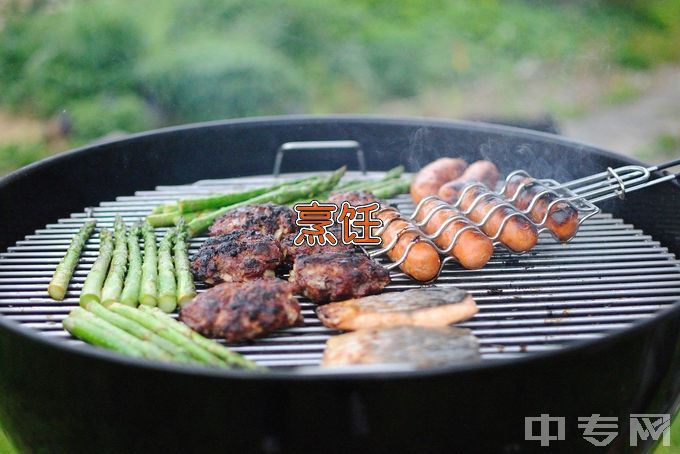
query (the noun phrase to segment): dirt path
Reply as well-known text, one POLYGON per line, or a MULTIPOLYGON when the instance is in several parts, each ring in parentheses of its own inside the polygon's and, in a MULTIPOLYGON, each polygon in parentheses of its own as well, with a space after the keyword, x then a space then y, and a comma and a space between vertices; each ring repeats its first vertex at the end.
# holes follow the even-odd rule
POLYGON ((680 139, 680 67, 674 67, 666 67, 649 74, 649 84, 640 94, 629 102, 602 107, 577 118, 562 121, 560 125, 563 135, 614 151, 648 160, 662 159, 661 152, 665 151, 674 155, 680 155, 680 150, 660 150, 654 155, 655 149, 659 147, 658 141, 680 139))
POLYGON ((12 143, 35 142, 39 141, 43 136, 43 122, 32 118, 0 111, 0 145, 12 143))

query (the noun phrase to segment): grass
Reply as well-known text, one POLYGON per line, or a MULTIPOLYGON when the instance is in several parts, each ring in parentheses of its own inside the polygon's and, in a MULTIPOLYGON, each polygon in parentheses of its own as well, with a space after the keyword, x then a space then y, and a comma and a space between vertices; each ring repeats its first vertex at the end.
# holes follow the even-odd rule
POLYGON ((1 425, 0 427, 0 454, 13 454, 17 452, 14 448, 12 444, 3 430, 1 425))

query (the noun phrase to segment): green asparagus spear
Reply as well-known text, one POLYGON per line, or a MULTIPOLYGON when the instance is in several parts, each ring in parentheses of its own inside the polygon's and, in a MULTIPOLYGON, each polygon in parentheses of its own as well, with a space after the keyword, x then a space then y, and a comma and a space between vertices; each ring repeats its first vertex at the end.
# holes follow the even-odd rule
POLYGON ((378 180, 353 180, 337 187, 335 191, 346 191, 361 190, 362 186, 378 183, 400 178, 404 171, 404 167, 400 165, 391 169, 385 173, 385 175, 378 180))
POLYGON ((80 304, 84 305, 92 301, 99 302, 101 297, 102 286, 106 277, 113 251, 113 239, 110 232, 106 229, 101 229, 100 234, 100 243, 99 254, 87 276, 82 289, 80 297, 80 304))
POLYGON ((97 302, 92 302, 88 304, 86 309, 102 319, 121 329, 143 341, 149 341, 168 353, 176 360, 182 362, 195 362, 185 349, 160 336, 137 322, 123 316, 106 308, 97 302))
POLYGON ((82 250, 85 244, 92 233, 97 222, 93 220, 84 223, 72 240, 65 255, 61 261, 57 266, 48 287, 48 293, 54 299, 59 301, 63 300, 74 270, 76 268, 82 250))
POLYGON ((410 186, 410 180, 398 180, 390 185, 382 186, 384 187, 375 188, 371 191, 378 199, 382 199, 392 197, 399 194, 408 193, 410 186))
POLYGON ((137 309, 122 305, 118 303, 113 303, 109 309, 123 316, 140 324, 164 338, 185 349, 192 357, 200 362, 214 365, 222 367, 228 367, 221 359, 197 344, 193 342, 183 335, 169 328, 157 318, 150 315, 143 310, 143 306, 137 309))
POLYGON ((210 210, 202 210, 204 211, 191 212, 182 214, 178 211, 174 211, 166 213, 148 215, 146 219, 152 227, 169 227, 178 224, 182 220, 188 222, 206 213, 210 212, 210 210))
POLYGON ((164 205, 163 206, 163 211, 161 212, 166 213, 173 212, 178 210, 178 204, 176 203, 169 203, 164 205))
POLYGON ((143 305, 155 306, 157 304, 158 292, 157 286, 158 282, 157 255, 156 239, 153 227, 146 222, 142 227, 142 233, 144 241, 144 256, 142 268, 142 278, 139 299, 139 303, 143 305))
POLYGON ((176 221, 181 215, 178 210, 166 213, 153 214, 146 216, 146 221, 153 227, 163 227, 170 226, 174 225, 176 221))
POLYGON ((346 167, 343 166, 328 177, 320 180, 314 180, 290 186, 285 186, 271 192, 266 193, 252 199, 222 208, 195 219, 188 223, 187 230, 189 236, 193 237, 207 229, 214 221, 229 211, 238 207, 245 206, 252 204, 271 202, 280 204, 284 204, 297 199, 305 197, 309 197, 329 191, 335 187, 346 171, 346 167))
POLYGON ((176 236, 176 229, 169 229, 159 244, 158 253, 158 307, 168 313, 174 311, 177 305, 177 288, 172 256, 172 246, 176 236))
POLYGON ((92 343, 96 341, 106 341, 107 338, 110 344, 127 344, 134 351, 141 353, 143 357, 167 361, 172 359, 170 355, 152 343, 140 340, 123 330, 105 320, 82 308, 77 307, 69 314, 69 318, 84 320, 91 322, 92 325, 98 328, 97 337, 91 337, 92 343))
POLYGON ((204 337, 190 328, 186 325, 174 319, 157 308, 145 307, 141 307, 138 309, 155 317, 167 327, 177 332, 190 339, 195 343, 222 359, 229 365, 246 369, 261 370, 265 368, 222 345, 210 339, 204 337))
POLYGON ((266 193, 274 191, 278 189, 316 180, 319 177, 306 177, 304 178, 286 181, 270 186, 256 188, 234 193, 216 194, 200 198, 182 199, 178 202, 179 212, 184 214, 186 213, 207 210, 213 210, 248 200, 266 193))
POLYGON ((177 228, 177 234, 174 247, 174 262, 177 281, 177 301, 180 306, 192 299, 196 294, 193 278, 190 267, 188 254, 187 235, 183 221, 181 221, 177 228))
POLYGON ((107 330, 89 320, 82 317, 69 316, 62 321, 64 328, 75 337, 91 344, 100 346, 110 350, 113 350, 129 356, 138 357, 142 357, 143 353, 138 349, 127 343, 116 336, 112 336, 107 330))
POLYGON ((125 224, 120 216, 116 216, 114 223, 114 241, 115 245, 111 262, 107 277, 102 290, 101 302, 106 306, 120 299, 126 272, 127 264, 127 241, 126 228, 125 224))
POLYGON ((138 305, 142 275, 142 258, 139 243, 139 239, 140 229, 139 225, 133 225, 129 231, 127 240, 128 258, 129 265, 122 292, 120 298, 121 303, 135 307, 138 305))

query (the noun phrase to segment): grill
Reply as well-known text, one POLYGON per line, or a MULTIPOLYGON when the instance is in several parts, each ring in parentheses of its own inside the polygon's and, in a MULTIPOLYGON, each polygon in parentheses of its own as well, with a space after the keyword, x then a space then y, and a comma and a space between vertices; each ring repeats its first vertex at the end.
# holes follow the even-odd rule
MULTIPOLYGON (((491 360, 556 349, 571 342, 597 338, 651 316, 680 299, 680 264, 672 253, 638 229, 608 214, 601 214, 587 220, 569 244, 558 244, 546 233, 542 234, 538 245, 531 253, 520 256, 510 254, 504 249, 498 248, 489 264, 481 270, 466 270, 452 263, 446 265, 435 285, 462 288, 473 294, 481 312, 472 320, 460 325, 469 328, 479 337, 483 359, 491 360)), ((235 191, 272 184, 279 180, 264 176, 239 179, 205 180, 190 185, 157 187, 154 191, 139 191, 133 196, 121 196, 45 227, 28 236, 0 256, 0 313, 44 334, 79 345, 61 326, 61 320, 76 306, 83 281, 97 254, 99 243, 96 235, 88 242, 65 300, 57 303, 46 294, 46 286, 56 265, 65 252, 71 237, 89 216, 96 218, 100 227, 112 227, 114 215, 120 212, 128 224, 139 220, 158 204, 207 193, 235 191)), ((315 315, 313 303, 301 300, 306 326, 284 330, 247 345, 240 345, 232 348, 261 364, 271 367, 316 366, 320 361, 326 339, 339 332, 323 327, 315 315)), ((393 271, 388 291, 398 291, 419 286, 402 273, 393 271)), ((407 195, 388 200, 407 215, 415 209, 407 195)), ((189 251, 194 253, 204 238, 194 238, 189 251)), ((301 178, 309 174, 293 174, 284 178, 301 178)), ((358 179, 362 175, 350 172, 347 178, 358 179)), ((380 177, 380 172, 374 172, 369 177, 380 177)), ((389 259, 381 258, 384 264, 389 265, 389 259)))
MULTIPOLYGON (((526 439, 525 418, 545 414, 566 418, 565 440, 549 444, 552 452, 584 452, 592 448, 577 427, 577 418, 594 414, 618 417, 619 436, 607 447, 613 452, 629 452, 628 415, 674 413, 680 401, 680 303, 680 186, 672 181, 597 203, 602 212, 587 219, 575 238, 564 246, 544 232, 536 248, 524 255, 513 255, 499 247, 487 267, 471 272, 448 262, 435 285, 454 285, 473 293, 481 312, 466 324, 481 340, 483 359, 480 363, 423 370, 379 367, 330 370, 317 367, 327 338, 334 333, 320 326, 310 303, 302 302, 307 326, 283 331, 235 349, 272 369, 264 374, 167 364, 130 358, 80 343, 61 330, 61 321, 77 303, 78 293, 97 253, 98 237, 89 240, 64 302, 53 302, 46 294, 47 284, 72 235, 88 215, 97 218, 99 227, 110 226, 118 211, 129 224, 147 214, 154 205, 188 195, 240 189, 272 183, 271 167, 278 152, 282 179, 352 165, 348 178, 361 178, 364 164, 370 178, 400 163, 412 172, 440 156, 458 155, 470 162, 484 157, 496 163, 503 175, 520 168, 534 176, 564 182, 639 163, 555 136, 484 124, 429 120, 350 117, 287 117, 228 121, 172 128, 90 146, 33 165, 0 180, 0 213, 4 213, 0 245, 0 420, 23 452, 164 452, 193 451, 268 452, 527 452, 541 449, 539 442, 526 439), (282 143, 334 140, 325 150, 291 150, 282 143)), ((395 268, 389 292, 417 285, 395 268)), ((627 193, 636 175, 622 172, 608 181, 627 193)), ((415 209, 406 196, 392 199, 407 216, 415 209)), ((652 439, 638 443, 648 449, 652 439)))

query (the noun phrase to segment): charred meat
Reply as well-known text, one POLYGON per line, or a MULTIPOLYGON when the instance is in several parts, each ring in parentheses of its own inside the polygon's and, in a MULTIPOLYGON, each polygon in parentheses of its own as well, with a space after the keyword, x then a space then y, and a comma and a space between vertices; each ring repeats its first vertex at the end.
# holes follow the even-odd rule
POLYGON ((286 235, 297 231, 297 227, 295 223, 296 217, 295 212, 288 207, 270 203, 264 204, 250 205, 237 208, 228 212, 222 217, 216 220, 209 229, 209 236, 217 236, 226 234, 237 230, 248 231, 254 231, 265 234, 273 235, 276 239, 281 239, 286 235))
POLYGON ((345 192, 334 192, 328 197, 328 201, 337 205, 341 206, 344 201, 347 201, 350 205, 355 206, 365 205, 378 201, 375 197, 371 192, 363 191, 347 191, 345 192))
POLYGON ((436 367, 480 360, 478 339, 466 329, 447 327, 433 327, 399 326, 381 329, 365 329, 332 337, 327 342, 322 362, 322 366, 343 366, 361 364, 406 364, 419 368, 436 367))
POLYGON ((342 234, 339 228, 328 228, 338 240, 336 246, 329 243, 321 245, 317 243, 310 245, 306 242, 298 246, 294 244, 294 240, 297 234, 292 234, 285 236, 281 242, 281 247, 285 263, 289 265, 293 265, 295 261, 299 256, 336 252, 352 252, 356 248, 352 245, 341 242, 342 234))
POLYGON ((408 325, 434 327, 445 326, 468 319, 476 314, 478 310, 474 301, 468 293, 460 289, 452 288, 427 287, 399 292, 388 293, 332 303, 317 308, 317 313, 324 326, 344 330, 354 330, 368 328, 377 328, 402 325, 408 325))
POLYGON ((201 246, 196 254, 192 259, 192 272, 196 278, 210 284, 222 282, 239 282, 252 280, 264 277, 274 277, 274 271, 282 261, 282 255, 279 242, 272 235, 264 234, 254 231, 235 231, 230 233, 210 238, 201 246))
POLYGON ((299 304, 292 292, 292 285, 276 278, 245 283, 225 283, 212 288, 202 293, 181 308, 180 320, 196 331, 208 337, 221 337, 231 343, 256 338, 278 329, 304 324, 299 304))
POLYGON ((366 255, 362 253, 348 252, 350 253, 324 253, 300 256, 296 261, 290 275, 290 281, 295 284, 297 291, 303 294, 314 302, 323 303, 330 301, 338 301, 378 293, 390 282, 389 272, 366 255))

